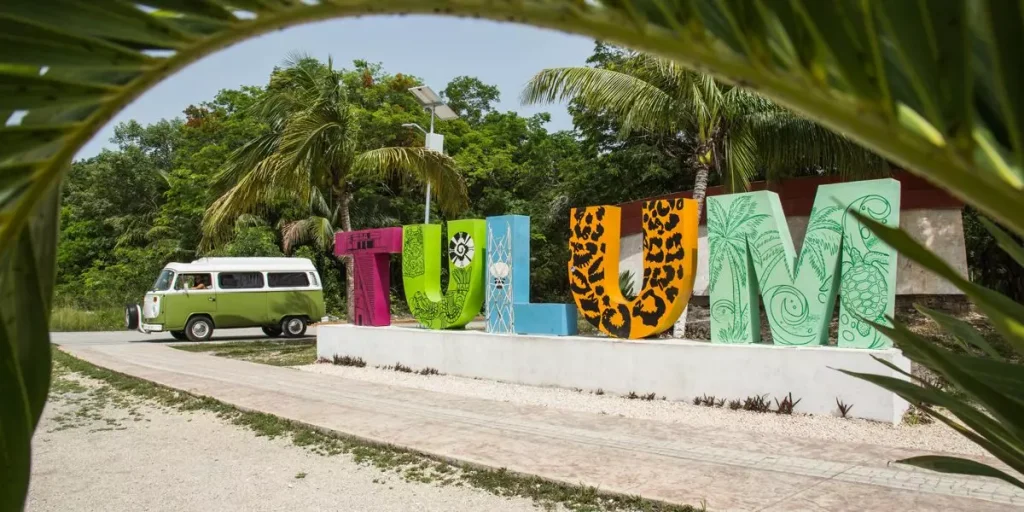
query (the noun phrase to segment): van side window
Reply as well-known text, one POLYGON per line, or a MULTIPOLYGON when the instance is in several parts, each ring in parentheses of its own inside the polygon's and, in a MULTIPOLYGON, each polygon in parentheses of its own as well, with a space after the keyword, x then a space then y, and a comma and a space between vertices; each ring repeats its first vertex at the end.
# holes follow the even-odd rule
POLYGON ((310 278, 310 279, 314 286, 319 286, 320 284, 318 280, 318 278, 315 272, 309 272, 308 274, 310 278))
POLYGON ((247 272, 243 273, 220 273, 218 280, 220 288, 225 289, 252 289, 263 288, 264 283, 262 273, 256 272, 247 272))
POLYGON ((184 273, 178 275, 174 285, 174 290, 205 290, 212 289, 213 281, 210 273, 184 273))
POLYGON ((305 273, 299 272, 272 272, 267 275, 269 287, 273 288, 286 287, 309 287, 309 281, 305 273))

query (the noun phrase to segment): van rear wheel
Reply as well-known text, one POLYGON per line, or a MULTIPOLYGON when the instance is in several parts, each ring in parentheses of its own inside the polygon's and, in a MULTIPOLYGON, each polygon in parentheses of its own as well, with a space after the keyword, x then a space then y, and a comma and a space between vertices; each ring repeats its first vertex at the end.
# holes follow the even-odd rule
POLYGON ((212 321, 207 317, 201 316, 197 316, 190 319, 186 325, 185 334, 190 341, 205 341, 211 338, 214 328, 212 321))
POLYGON ((300 317, 289 317, 282 320, 281 329, 286 336, 290 338, 296 338, 304 336, 307 328, 307 323, 305 319, 300 317))
POLYGON ((267 337, 275 338, 281 336, 282 332, 281 328, 266 326, 262 326, 262 330, 267 337))

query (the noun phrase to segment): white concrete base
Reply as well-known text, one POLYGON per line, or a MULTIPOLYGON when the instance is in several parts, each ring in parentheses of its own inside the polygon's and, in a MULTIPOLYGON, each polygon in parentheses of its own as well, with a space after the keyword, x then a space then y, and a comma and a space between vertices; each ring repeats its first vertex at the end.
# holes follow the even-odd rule
POLYGON ((448 374, 527 384, 603 391, 620 394, 653 392, 672 400, 690 400, 695 396, 706 394, 728 399, 741 399, 758 393, 781 398, 790 392, 801 400, 794 411, 799 413, 837 415, 836 399, 852 405, 851 416, 887 422, 899 422, 909 405, 896 395, 874 385, 835 371, 841 369, 903 378, 898 373, 872 359, 875 355, 910 373, 910 361, 898 350, 862 350, 827 347, 787 347, 767 345, 723 345, 704 342, 650 340, 630 341, 601 338, 491 335, 480 331, 442 331, 396 327, 362 327, 350 325, 322 325, 317 332, 317 351, 320 358, 339 356, 361 357, 370 365, 387 365, 399 362, 416 370, 431 367, 448 374))

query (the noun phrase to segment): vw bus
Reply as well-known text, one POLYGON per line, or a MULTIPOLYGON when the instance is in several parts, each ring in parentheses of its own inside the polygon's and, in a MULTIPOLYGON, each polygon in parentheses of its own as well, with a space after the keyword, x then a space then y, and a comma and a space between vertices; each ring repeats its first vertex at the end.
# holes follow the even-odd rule
POLYGON ((303 258, 204 258, 188 263, 170 263, 160 272, 151 291, 147 293, 141 305, 127 305, 125 316, 127 329, 148 333, 166 331, 179 340, 203 341, 211 338, 214 329, 260 327, 267 336, 299 337, 304 335, 308 324, 325 318, 325 308, 320 277, 311 261, 303 258))

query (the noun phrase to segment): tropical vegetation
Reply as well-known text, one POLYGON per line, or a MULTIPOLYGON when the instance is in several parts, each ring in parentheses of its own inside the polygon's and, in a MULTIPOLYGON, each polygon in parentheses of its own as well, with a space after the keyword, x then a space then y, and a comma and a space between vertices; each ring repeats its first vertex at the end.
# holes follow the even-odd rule
MULTIPOLYGON (((411 176, 432 185, 441 208, 447 214, 461 213, 469 206, 464 183, 451 157, 421 147, 367 147, 360 134, 360 114, 367 111, 349 102, 344 73, 335 70, 331 60, 324 64, 307 56, 298 55, 289 59, 284 68, 275 71, 265 91, 250 108, 257 120, 266 127, 260 134, 234 151, 213 179, 214 187, 226 191, 209 206, 203 221, 204 246, 211 249, 227 239, 230 227, 241 217, 267 212, 283 202, 297 202, 308 207, 307 216, 281 225, 283 252, 290 253, 294 247, 309 243, 330 258, 336 231, 352 231, 352 203, 356 191, 393 178, 411 176)), ((354 291, 354 279, 350 266, 346 276, 346 298, 354 291)), ((348 301, 350 319, 354 302, 348 301)))
MULTIPOLYGON (((4 483, 0 488, 0 509, 20 509, 28 486, 31 438, 48 394, 51 358, 47 325, 56 279, 57 237, 63 181, 79 148, 130 101, 175 71, 227 45, 280 28, 331 17, 389 13, 431 13, 513 21, 581 33, 659 55, 727 83, 753 90, 806 118, 845 135, 892 162, 922 176, 969 203, 981 216, 978 221, 1015 263, 1024 263, 1024 251, 1015 237, 1024 236, 1024 99, 1021 81, 1024 70, 1018 51, 1024 41, 1024 13, 1019 2, 1000 0, 932 0, 928 2, 782 0, 701 2, 540 0, 517 2, 438 0, 269 1, 263 0, 150 0, 144 7, 112 0, 17 0, 0 3, 0 119, 0 224, 0 392, 6 403, 0 414, 4 483)), ((964 341, 966 354, 957 354, 910 334, 899 324, 882 328, 910 358, 934 370, 950 384, 950 390, 919 382, 873 379, 957 429, 1012 468, 1024 470, 1023 371, 1013 360, 1000 360, 973 327, 929 312, 938 324, 964 341)), ((960 277, 901 232, 874 225, 878 236, 956 285, 971 298, 1017 355, 1024 351, 1024 305, 960 277)), ((969 460, 934 457, 906 461, 936 470, 994 476, 1024 486, 1011 475, 969 460)), ((608 120, 597 114, 589 118, 595 127, 608 120)), ((568 193, 558 198, 554 206, 567 204, 568 193)))
POLYGON ((757 94, 716 80, 709 75, 691 70, 670 60, 632 51, 601 65, 544 69, 532 78, 521 96, 526 103, 545 103, 568 100, 611 117, 619 126, 620 137, 637 133, 670 138, 688 150, 679 154, 694 171, 693 194, 701 216, 710 173, 714 171, 728 191, 744 192, 754 177, 776 182, 782 178, 810 169, 817 173, 834 174, 853 179, 883 176, 887 171, 887 162, 846 138, 805 119, 757 94))

